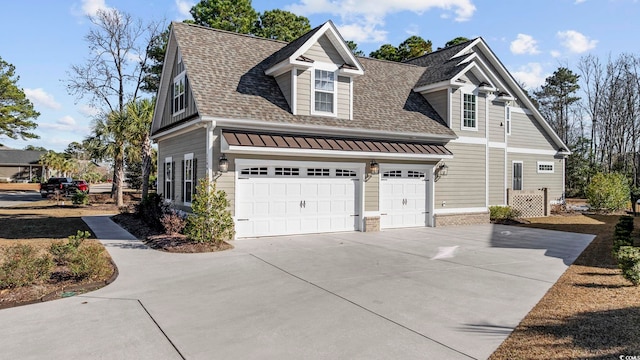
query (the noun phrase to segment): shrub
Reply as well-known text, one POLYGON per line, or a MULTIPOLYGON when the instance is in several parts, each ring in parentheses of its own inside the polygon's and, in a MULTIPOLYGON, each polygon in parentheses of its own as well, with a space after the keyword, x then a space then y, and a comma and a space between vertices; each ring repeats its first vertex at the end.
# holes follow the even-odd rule
POLYGON ((196 194, 193 199, 192 206, 193 214, 188 216, 186 222, 185 233, 190 240, 197 242, 214 242, 219 244, 226 240, 232 239, 235 233, 233 220, 230 212, 228 209, 230 205, 225 192, 221 190, 217 190, 215 182, 210 182, 208 178, 199 180, 196 190, 196 194))
POLYGON ((621 216, 618 223, 614 226, 613 245, 613 251, 614 257, 621 246, 628 246, 633 245, 633 241, 631 235, 634 226, 633 221, 633 217, 629 216, 621 216))
POLYGON ((97 278, 95 277, 105 276, 109 273, 110 269, 108 258, 104 254, 104 249, 101 245, 94 243, 86 244, 78 248, 71 256, 68 266, 69 270, 75 279, 97 278))
POLYGON ((168 206, 164 202, 164 200, 160 194, 155 193, 151 193, 142 199, 140 203, 136 207, 135 214, 142 219, 148 224, 153 227, 157 229, 162 229, 163 226, 160 220, 164 214, 164 213, 168 212, 168 206))
POLYGON ((640 248, 632 246, 621 246, 616 254, 616 258, 618 262, 618 265, 622 272, 623 277, 628 280, 636 286, 640 284, 640 248))
POLYGON ((490 220, 494 221, 497 220, 510 220, 516 218, 520 216, 520 212, 518 210, 514 209, 509 206, 489 206, 490 214, 490 220))
POLYGON ((49 278, 53 267, 53 262, 51 257, 47 254, 38 257, 36 251, 31 245, 20 244, 11 247, 6 250, 6 259, 0 267, 0 288, 10 288, 28 285, 40 282, 49 278))
POLYGON ((175 234, 181 233, 184 228, 185 228, 186 222, 185 218, 176 211, 171 209, 161 217, 160 222, 161 222, 166 234, 170 235, 175 234))
POLYGON ((630 191, 627 179, 622 174, 616 173, 597 173, 591 180, 586 190, 586 194, 589 205, 595 209, 609 212, 624 209, 628 204, 630 195, 630 191))
POLYGON ((49 252, 53 257, 54 261, 59 265, 67 265, 71 260, 73 256, 77 251, 80 246, 87 238, 91 236, 90 231, 84 231, 78 230, 76 235, 72 235, 68 237, 67 243, 60 241, 53 242, 50 246, 49 252))
POLYGON ((85 205, 89 204, 89 197, 87 193, 81 191, 77 191, 73 194, 72 199, 72 203, 78 205, 85 205))

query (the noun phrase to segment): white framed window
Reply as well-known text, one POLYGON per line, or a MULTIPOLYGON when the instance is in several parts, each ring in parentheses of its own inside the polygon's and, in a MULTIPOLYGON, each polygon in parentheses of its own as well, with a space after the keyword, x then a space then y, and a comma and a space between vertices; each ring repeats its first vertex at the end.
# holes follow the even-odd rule
POLYGON ((471 130, 478 131, 477 110, 477 96, 472 93, 468 93, 462 92, 462 119, 461 130, 471 130))
POLYGON ((172 112, 174 116, 179 114, 185 111, 186 105, 186 80, 185 73, 184 71, 174 78, 173 91, 173 95, 172 112))
POLYGON ((174 169, 174 165, 172 157, 166 157, 164 161, 164 198, 167 200, 172 200, 173 191, 174 169))
POLYGON ((523 190, 523 162, 521 161, 513 161, 512 164, 512 189, 515 190, 523 190))
POLYGON ((335 72, 325 70, 315 69, 314 73, 313 90, 314 94, 312 108, 314 114, 323 114, 336 115, 336 77, 335 72))
POLYGON ((537 164, 537 173, 554 173, 554 162, 550 161, 538 161, 537 164))
POLYGON ((183 198, 185 203, 190 204, 192 200, 194 194, 195 172, 194 160, 193 153, 184 155, 183 168, 183 198))
POLYGON ((505 109, 505 127, 506 133, 507 135, 511 135, 511 108, 508 106, 506 106, 505 109))

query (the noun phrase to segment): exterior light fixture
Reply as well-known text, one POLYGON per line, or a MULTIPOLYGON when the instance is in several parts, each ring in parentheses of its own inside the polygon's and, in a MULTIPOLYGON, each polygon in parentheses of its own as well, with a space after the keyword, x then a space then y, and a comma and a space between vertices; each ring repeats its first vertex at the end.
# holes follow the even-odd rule
POLYGON ((379 165, 375 160, 371 160, 371 161, 369 165, 368 171, 365 178, 365 182, 369 180, 370 179, 372 175, 378 175, 380 170, 379 165))
POLYGON ((224 154, 222 154, 222 155, 219 159, 218 166, 218 170, 214 176, 214 180, 218 179, 223 174, 228 172, 229 165, 229 161, 228 160, 224 154))
POLYGON ((442 177, 448 175, 448 167, 444 162, 442 163, 436 167, 435 174, 435 179, 436 181, 442 177))

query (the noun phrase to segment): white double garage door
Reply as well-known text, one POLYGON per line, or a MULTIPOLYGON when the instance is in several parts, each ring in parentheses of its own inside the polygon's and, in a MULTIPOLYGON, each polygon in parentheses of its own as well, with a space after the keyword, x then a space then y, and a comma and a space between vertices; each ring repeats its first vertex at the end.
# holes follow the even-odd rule
MULTIPOLYGON (((237 238, 250 237, 348 231, 361 230, 364 211, 364 197, 365 163, 354 163, 260 162, 238 159, 236 163, 235 213, 236 225, 236 234, 237 238)), ((379 191, 379 197, 381 224, 382 228, 421 226, 428 224, 427 198, 429 177, 427 172, 430 168, 417 166, 410 168, 406 166, 381 165, 379 191)), ((379 181, 375 178, 368 181, 379 181)))

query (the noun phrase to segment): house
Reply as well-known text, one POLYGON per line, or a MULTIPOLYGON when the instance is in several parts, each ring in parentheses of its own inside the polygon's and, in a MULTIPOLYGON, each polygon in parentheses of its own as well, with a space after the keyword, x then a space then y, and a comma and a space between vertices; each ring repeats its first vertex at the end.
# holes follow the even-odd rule
POLYGON ((40 157, 47 152, 41 151, 22 150, 12 149, 0 149, 0 181, 3 182, 31 181, 35 177, 40 177, 42 174, 42 165, 39 164, 40 157))
POLYGON ((375 231, 387 228, 479 223, 489 222, 488 206, 507 204, 509 193, 544 190, 546 204, 564 201, 564 160, 569 151, 481 37, 401 63, 353 56, 331 20, 290 43, 270 40, 183 23, 172 24, 152 127, 152 139, 158 143, 158 191, 176 206, 189 208, 197 181, 207 176, 228 194, 238 237, 346 231, 375 231))

